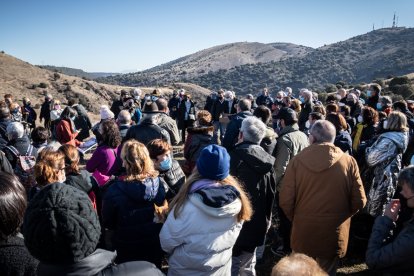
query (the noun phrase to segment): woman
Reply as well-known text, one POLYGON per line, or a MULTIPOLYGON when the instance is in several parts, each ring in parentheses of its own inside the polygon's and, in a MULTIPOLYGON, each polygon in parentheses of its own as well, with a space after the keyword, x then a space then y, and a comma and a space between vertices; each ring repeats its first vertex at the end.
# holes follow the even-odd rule
POLYGON ((53 132, 58 124, 59 124, 63 110, 62 108, 59 100, 54 100, 52 104, 51 103, 50 118, 50 123, 51 129, 53 132))
POLYGON ((121 142, 121 138, 118 127, 114 120, 105 120, 100 123, 98 131, 100 135, 101 139, 99 141, 98 146, 92 156, 88 161, 86 165, 86 170, 90 172, 96 180, 99 186, 105 185, 110 179, 112 175, 116 174, 119 170, 121 166, 120 162, 117 162, 118 151, 118 147, 121 142))
POLYGON ((163 250, 169 254, 169 268, 168 275, 231 275, 231 269, 232 249, 241 230, 243 221, 248 221, 252 214, 251 205, 245 193, 238 182, 229 174, 230 158, 225 148, 215 145, 209 145, 203 149, 197 162, 197 167, 171 203, 171 210, 160 234, 160 239, 163 250))
POLYGON ((383 211, 383 207, 393 198, 397 186, 396 177, 401 169, 402 154, 405 152, 408 142, 408 130, 406 117, 403 113, 396 111, 390 113, 387 122, 384 127, 385 132, 380 135, 371 147, 366 148, 366 162, 369 167, 373 169, 373 177, 368 183, 368 202, 366 208, 369 214, 375 217, 381 215, 383 211))
POLYGON ((182 141, 185 142, 185 137, 186 129, 193 126, 196 119, 196 111, 194 103, 191 100, 191 95, 188 93, 186 93, 183 98, 179 106, 178 113, 178 128, 181 129, 182 133, 182 141))
POLYGON ((201 151, 204 147, 213 143, 212 140, 214 131, 214 127, 212 123, 212 117, 209 111, 204 110, 200 110, 197 114, 197 121, 195 126, 188 129, 188 136, 184 146, 184 153, 185 161, 183 169, 186 175, 190 175, 195 166, 196 162, 201 151))
POLYGON ((155 205, 159 206, 163 205, 165 198, 164 182, 158 176, 158 172, 155 170, 147 149, 143 144, 134 140, 129 140, 122 146, 121 156, 123 164, 126 169, 126 175, 122 180, 118 180, 110 186, 104 197, 102 210, 103 226, 114 233, 107 232, 114 248, 118 252, 116 262, 121 263, 129 261, 142 260, 148 261, 154 263, 157 267, 161 267, 161 262, 163 254, 160 245, 159 238, 159 234, 162 224, 154 222, 154 218, 155 205))
MULTIPOLYGON (((83 144, 83 143, 77 140, 76 138, 81 130, 77 130, 75 126, 74 121, 77 115, 77 112, 71 107, 66 107, 63 111, 61 115, 61 120, 57 124, 55 130, 56 128, 56 137, 58 141, 62 144, 69 144, 74 146, 77 147, 83 144)), ((53 121, 52 124, 53 126, 53 121)))
POLYGON ((268 126, 271 117, 271 113, 270 109, 265 106, 261 105, 255 109, 253 114, 254 116, 259 118, 266 126, 267 127, 265 135, 260 144, 260 145, 267 153, 272 154, 273 154, 274 149, 275 149, 278 136, 272 128, 268 126))
POLYGON ((17 275, 15 276, 37 275, 36 270, 39 262, 29 253, 24 243, 24 239, 19 234, 27 204, 26 197, 26 193, 25 189, 19 181, 17 177, 11 174, 1 172, 0 175, 0 257, 0 275, 17 275))
POLYGON ((72 186, 86 193, 90 198, 94 208, 96 211, 97 207, 96 197, 92 189, 94 180, 90 173, 85 170, 80 170, 79 165, 79 153, 76 147, 67 144, 61 146, 58 151, 65 155, 65 169, 66 179, 65 184, 72 186))
POLYGON ((326 115, 326 120, 331 122, 335 127, 336 131, 336 136, 335 138, 334 145, 338 147, 345 153, 352 155, 352 140, 350 135, 348 131, 347 130, 348 126, 345 119, 341 114, 337 113, 330 113, 326 115))
POLYGON ((185 181, 185 175, 178 162, 178 161, 172 158, 171 153, 172 147, 168 143, 161 139, 155 139, 150 142, 147 146, 148 151, 151 158, 154 163, 155 169, 159 172, 159 176, 167 183, 168 187, 167 199, 173 198, 178 192, 184 183, 185 181))

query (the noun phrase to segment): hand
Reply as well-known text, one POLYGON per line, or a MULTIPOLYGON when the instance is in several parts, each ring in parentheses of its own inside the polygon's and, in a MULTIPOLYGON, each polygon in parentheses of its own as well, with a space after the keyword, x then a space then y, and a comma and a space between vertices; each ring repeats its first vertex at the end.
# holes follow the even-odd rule
POLYGON ((398 215, 401 207, 401 203, 400 203, 399 199, 392 199, 391 201, 386 207, 385 211, 384 216, 386 216, 393 220, 394 222, 398 219, 398 215))

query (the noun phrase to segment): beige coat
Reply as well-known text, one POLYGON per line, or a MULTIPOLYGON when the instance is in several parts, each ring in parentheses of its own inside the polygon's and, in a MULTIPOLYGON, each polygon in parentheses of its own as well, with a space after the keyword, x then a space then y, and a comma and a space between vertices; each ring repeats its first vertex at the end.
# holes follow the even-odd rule
POLYGON ((343 257, 347 249, 351 216, 363 208, 366 203, 366 197, 355 159, 347 154, 343 153, 340 149, 329 143, 310 145, 292 159, 287 168, 280 193, 280 205, 286 215, 292 222, 291 245, 293 251, 306 254, 315 258, 331 258, 335 256, 343 257))

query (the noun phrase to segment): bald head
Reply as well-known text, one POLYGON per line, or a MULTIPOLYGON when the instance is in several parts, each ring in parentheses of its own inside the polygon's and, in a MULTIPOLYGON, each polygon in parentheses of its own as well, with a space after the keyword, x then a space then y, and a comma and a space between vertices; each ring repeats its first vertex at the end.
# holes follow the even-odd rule
POLYGON ((156 100, 156 104, 158 107, 159 111, 166 112, 167 112, 168 103, 165 99, 161 98, 159 98, 156 100))
POLYGON ((311 144, 318 143, 333 143, 335 139, 336 134, 336 130, 334 125, 330 122, 326 120, 317 120, 313 125, 310 131, 310 135, 312 135, 313 139, 310 139, 311 144))

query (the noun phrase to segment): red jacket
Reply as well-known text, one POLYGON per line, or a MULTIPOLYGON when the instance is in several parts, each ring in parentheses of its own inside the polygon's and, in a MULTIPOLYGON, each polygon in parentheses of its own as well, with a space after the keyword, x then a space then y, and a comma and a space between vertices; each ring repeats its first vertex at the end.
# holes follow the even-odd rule
POLYGON ((74 146, 77 147, 81 144, 81 142, 75 139, 79 133, 75 131, 76 132, 72 132, 71 123, 64 119, 57 124, 56 129, 56 134, 58 141, 62 144, 69 144, 74 146))

